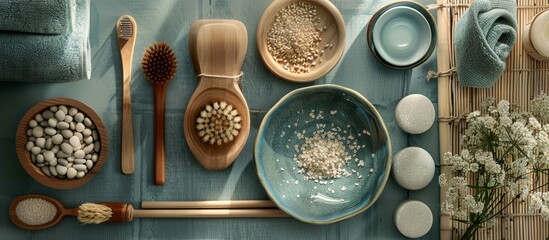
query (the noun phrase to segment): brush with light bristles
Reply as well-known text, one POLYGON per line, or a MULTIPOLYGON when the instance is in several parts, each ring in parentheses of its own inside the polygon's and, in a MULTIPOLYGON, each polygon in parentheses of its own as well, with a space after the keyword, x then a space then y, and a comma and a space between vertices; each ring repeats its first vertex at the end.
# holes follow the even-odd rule
POLYGON ((247 48, 247 32, 245 26, 237 20, 202 19, 193 24, 189 32, 189 51, 198 79, 198 84, 186 107, 184 118, 184 125, 185 137, 189 148, 200 165, 209 170, 221 170, 226 168, 234 162, 246 144, 250 128, 250 115, 248 105, 239 85, 243 74, 241 70, 247 48))
POLYGON ((177 67, 177 62, 175 54, 169 45, 164 42, 157 42, 157 43, 150 45, 144 54, 142 61, 142 67, 144 75, 151 83, 154 89, 154 104, 155 108, 154 115, 154 123, 155 127, 154 132, 154 167, 155 171, 154 180, 155 184, 160 185, 164 184, 166 180, 165 167, 165 153, 164 124, 166 90, 170 81, 175 75, 177 67))
POLYGON ((132 205, 127 203, 114 202, 98 203, 85 203, 75 208, 66 208, 57 199, 42 195, 33 194, 20 196, 11 202, 8 212, 9 217, 13 223, 22 228, 33 230, 43 229, 51 227, 58 223, 65 216, 76 216, 79 222, 87 224, 98 224, 108 222, 129 222, 136 218, 257 218, 288 217, 288 215, 281 210, 270 200, 236 200, 214 201, 153 201, 143 202, 142 207, 147 209, 134 209, 132 205))
POLYGON ((198 133, 199 137, 201 137, 203 141, 208 143, 211 145, 220 145, 231 142, 237 136, 241 127, 241 118, 237 110, 233 108, 233 106, 222 101, 223 102, 215 102, 211 105, 207 105, 204 110, 203 109, 196 121, 197 123, 196 128, 199 132, 198 133))
POLYGON ((134 171, 134 148, 133 129, 131 103, 131 75, 132 61, 134 49, 137 27, 135 20, 131 16, 125 15, 119 18, 116 26, 120 51, 122 60, 123 80, 122 115, 121 158, 121 169, 124 174, 132 174, 134 171))

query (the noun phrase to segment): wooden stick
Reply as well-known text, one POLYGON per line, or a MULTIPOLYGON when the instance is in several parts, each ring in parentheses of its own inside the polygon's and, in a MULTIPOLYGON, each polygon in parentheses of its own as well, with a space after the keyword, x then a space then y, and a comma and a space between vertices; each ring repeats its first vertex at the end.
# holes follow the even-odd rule
POLYGON ((246 208, 251 209, 272 208, 276 208, 276 205, 272 201, 268 200, 222 200, 218 201, 143 201, 140 206, 145 209, 224 209, 241 209, 246 208))
POLYGON ((133 217, 136 218, 268 218, 289 217, 286 213, 281 210, 277 209, 174 209, 169 209, 171 210, 163 209, 155 209, 153 210, 149 209, 145 210, 141 209, 133 209, 133 217))

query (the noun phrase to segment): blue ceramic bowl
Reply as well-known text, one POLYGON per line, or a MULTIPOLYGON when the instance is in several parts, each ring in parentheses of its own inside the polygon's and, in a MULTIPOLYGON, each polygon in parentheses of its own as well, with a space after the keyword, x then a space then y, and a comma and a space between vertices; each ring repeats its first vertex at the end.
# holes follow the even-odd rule
POLYGON ((266 115, 261 123, 255 143, 254 155, 259 178, 265 190, 278 207, 290 215, 302 221, 317 224, 327 224, 343 220, 363 212, 374 203, 383 190, 391 168, 391 148, 390 139, 382 118, 372 104, 358 92, 338 85, 324 84, 294 90, 282 98, 266 115), (306 173, 300 172, 294 157, 300 153, 295 148, 302 145, 305 140, 296 136, 302 134, 306 137, 311 137, 318 124, 325 124, 331 129, 340 128, 341 136, 353 136, 352 142, 356 141, 362 148, 354 154, 347 144, 346 152, 355 157, 343 168, 352 175, 317 182, 304 179, 306 173), (364 166, 360 166, 354 159, 363 160, 364 166))
POLYGON ((389 67, 397 69, 406 69, 418 66, 424 62, 430 57, 434 50, 436 45, 436 27, 435 22, 430 13, 421 5, 415 2, 409 1, 403 1, 390 4, 383 7, 373 15, 368 25, 367 36, 368 45, 373 55, 382 63, 389 67))

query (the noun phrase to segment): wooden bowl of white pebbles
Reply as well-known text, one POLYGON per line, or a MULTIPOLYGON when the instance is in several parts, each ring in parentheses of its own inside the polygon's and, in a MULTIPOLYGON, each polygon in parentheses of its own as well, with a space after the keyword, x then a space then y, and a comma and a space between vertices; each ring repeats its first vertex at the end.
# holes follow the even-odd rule
POLYGON ((258 24, 256 37, 258 50, 264 63, 271 72, 284 79, 294 82, 309 82, 319 79, 332 70, 339 61, 344 51, 346 34, 344 21, 338 9, 328 0, 274 0, 264 12, 258 24))
POLYGON ((51 188, 60 189, 70 189, 78 187, 90 181, 101 169, 107 156, 108 142, 107 132, 102 121, 95 111, 85 104, 77 100, 66 98, 56 98, 42 101, 28 110, 20 121, 16 135, 16 150, 20 163, 30 176, 40 183, 51 188))

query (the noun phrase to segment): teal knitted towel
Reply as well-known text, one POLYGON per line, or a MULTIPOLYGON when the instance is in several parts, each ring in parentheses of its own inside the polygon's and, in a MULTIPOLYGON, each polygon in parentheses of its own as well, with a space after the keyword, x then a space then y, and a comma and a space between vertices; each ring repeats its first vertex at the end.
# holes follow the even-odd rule
POLYGON ((48 34, 61 34, 67 32, 72 22, 70 14, 70 0, 0 0, 0 31, 13 31, 48 34))
POLYGON ((485 88, 491 87, 500 77, 505 69, 505 61, 509 54, 515 42, 517 35, 516 6, 515 0, 476 0, 461 18, 455 27, 454 44, 458 77, 461 85, 466 87, 485 88))
POLYGON ((75 22, 74 29, 63 34, 56 35, 33 34, 17 32, 0 32, 0 81, 37 82, 65 82, 85 79, 89 79, 91 74, 90 48, 88 39, 89 35, 89 13, 90 5, 89 0, 70 0, 73 2, 71 12, 75 17, 75 22))

